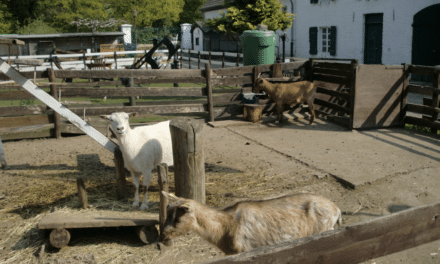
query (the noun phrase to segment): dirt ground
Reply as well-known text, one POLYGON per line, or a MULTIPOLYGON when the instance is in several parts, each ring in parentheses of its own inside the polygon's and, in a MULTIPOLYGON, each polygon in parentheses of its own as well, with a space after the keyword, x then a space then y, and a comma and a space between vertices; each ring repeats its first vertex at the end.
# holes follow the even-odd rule
MULTIPOLYGON (((188 234, 176 240, 174 247, 161 250, 157 244, 143 245, 130 229, 98 229, 72 232, 72 237, 68 247, 58 250, 48 247, 47 236, 38 231, 37 224, 44 215, 54 211, 73 215, 77 212, 97 211, 101 210, 118 212, 125 211, 141 214, 131 208, 134 189, 128 177, 129 201, 116 201, 113 154, 85 135, 58 139, 21 140, 3 143, 9 169, 0 171, 0 263, 197 263, 224 256, 219 250, 196 235, 188 234), (89 201, 93 207, 86 209, 78 209, 76 177, 84 177, 89 201)), ((345 187, 333 178, 334 172, 326 169, 333 167, 312 163, 310 159, 325 160, 322 152, 335 151, 344 152, 347 147, 331 137, 320 139, 327 142, 325 146, 316 144, 313 138, 296 142, 291 133, 312 133, 313 129, 325 130, 326 123, 322 120, 304 130, 292 130, 292 126, 308 122, 303 120, 290 120, 284 126, 274 126, 271 121, 258 125, 234 127, 213 127, 205 126, 203 135, 205 160, 207 205, 220 207, 235 200, 244 198, 267 197, 300 192, 313 192, 324 196, 335 202, 343 212, 343 226, 412 207, 440 201, 439 160, 430 156, 416 155, 424 165, 407 169, 397 168, 392 174, 388 169, 382 176, 357 186, 354 190, 345 187), (284 142, 293 142, 295 148, 308 153, 304 160, 300 154, 286 153, 276 145, 284 142), (245 132, 251 129, 265 131, 264 137, 254 137, 245 132), (312 143, 314 152, 306 152, 312 143), (325 148, 320 153, 319 146, 325 148), (279 133, 285 134, 280 138, 279 133)), ((440 240, 421 246, 370 261, 366 263, 440 263, 440 240)), ((158 187, 156 173, 149 188, 150 212, 158 213, 158 187)), ((378 157, 377 162, 390 156, 385 143, 381 149, 371 145, 378 157)), ((349 143, 348 148, 357 148, 355 135, 364 136, 360 133, 345 131, 352 139, 349 143)), ((371 164, 357 161, 359 170, 375 172, 371 164)), ((416 137, 430 138, 438 146, 439 138, 432 138, 428 135, 411 132, 416 137)), ((169 175, 171 179, 171 191, 173 191, 173 174, 172 169, 169 175)), ((438 154, 440 148, 429 149, 438 154)), ((364 144, 362 148, 368 148, 368 144, 364 144)))

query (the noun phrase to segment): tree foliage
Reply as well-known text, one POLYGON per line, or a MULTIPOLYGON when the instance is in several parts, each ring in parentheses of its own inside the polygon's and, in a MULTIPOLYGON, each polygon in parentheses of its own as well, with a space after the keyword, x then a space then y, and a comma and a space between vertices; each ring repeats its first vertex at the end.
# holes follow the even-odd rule
POLYGON ((237 0, 235 1, 229 0, 225 1, 225 6, 227 9, 227 13, 221 12, 221 17, 207 20, 205 21, 208 26, 213 29, 231 35, 241 34, 244 30, 255 30, 258 24, 263 24, 268 26, 268 30, 285 30, 291 26, 294 15, 282 10, 282 6, 278 0, 237 0))
POLYGON ((116 17, 128 21, 134 25, 135 21, 132 11, 136 9, 137 13, 136 22, 136 26, 141 28, 163 26, 170 26, 179 20, 179 14, 182 12, 184 4, 184 0, 163 0, 159 1, 143 0, 122 1, 118 0, 109 0, 110 4, 115 12, 116 17))
POLYGON ((40 18, 35 20, 26 26, 20 28, 17 32, 19 34, 47 34, 60 33, 60 31, 50 26, 40 18))
POLYGON ((203 15, 200 9, 206 1, 207 0, 185 0, 185 4, 184 4, 182 12, 180 14, 179 24, 188 23, 193 24, 197 21, 199 21, 203 20, 203 15))
POLYGON ((0 3, 0 34, 6 34, 11 32, 12 28, 11 15, 8 11, 7 6, 4 4, 0 3))

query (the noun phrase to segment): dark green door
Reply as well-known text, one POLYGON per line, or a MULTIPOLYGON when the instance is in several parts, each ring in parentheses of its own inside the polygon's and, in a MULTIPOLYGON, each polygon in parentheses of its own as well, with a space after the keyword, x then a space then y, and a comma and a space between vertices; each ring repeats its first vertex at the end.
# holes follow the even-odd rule
POLYGON ((383 14, 370 14, 365 16, 365 33, 364 56, 364 64, 382 64, 382 50, 383 28, 383 14))
POLYGON ((429 66, 440 65, 440 4, 436 4, 423 9, 414 15, 413 26, 412 60, 412 64, 417 65, 425 65, 429 66))

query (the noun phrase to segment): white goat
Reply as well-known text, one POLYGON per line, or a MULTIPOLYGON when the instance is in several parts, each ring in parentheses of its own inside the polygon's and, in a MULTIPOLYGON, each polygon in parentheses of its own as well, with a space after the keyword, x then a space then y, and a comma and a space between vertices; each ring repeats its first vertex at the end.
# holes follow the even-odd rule
POLYGON ((169 121, 162 122, 154 125, 142 126, 131 129, 129 125, 129 118, 134 116, 138 113, 130 113, 120 112, 109 115, 101 115, 100 117, 106 120, 110 121, 111 127, 117 137, 124 161, 125 167, 130 171, 136 190, 133 205, 135 207, 139 206, 139 181, 141 174, 143 175, 144 195, 143 201, 140 210, 148 209, 148 201, 147 192, 152 176, 151 171, 161 163, 165 163, 169 166, 173 166, 173 158, 171 137, 169 125, 169 121))
POLYGON ((282 242, 297 239, 333 229, 336 223, 341 224, 341 211, 334 203, 323 197, 312 194, 304 193, 289 195, 271 199, 242 201, 219 210, 210 208, 194 200, 181 198, 169 193, 162 192, 168 199, 170 203, 167 209, 167 217, 163 232, 160 240, 166 245, 171 244, 171 239, 187 233, 189 231, 193 231, 215 245, 228 255, 251 250, 262 246, 278 244, 282 242))

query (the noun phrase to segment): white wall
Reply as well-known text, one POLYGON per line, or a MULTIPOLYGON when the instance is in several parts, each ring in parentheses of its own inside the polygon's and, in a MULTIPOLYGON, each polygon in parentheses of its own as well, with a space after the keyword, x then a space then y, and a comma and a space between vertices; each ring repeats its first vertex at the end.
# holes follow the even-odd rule
POLYGON ((203 51, 203 33, 200 28, 197 27, 193 32, 193 36, 194 50, 199 51, 203 51), (197 45, 196 40, 196 38, 199 38, 199 45, 197 45))
POLYGON ((130 24, 124 24, 122 25, 121 26, 121 31, 124 32, 125 36, 124 34, 124 44, 131 44, 131 31, 132 25, 130 24))
POLYGON ((382 59, 382 64, 392 64, 411 63, 412 31, 413 16, 422 9, 431 5, 440 3, 440 0, 325 0, 318 4, 310 4, 310 1, 296 1, 295 9, 294 38, 295 45, 294 52, 296 57, 321 57, 321 54, 313 56, 309 54, 309 27, 332 26, 337 26, 337 35, 336 58, 350 58, 359 59, 359 63, 363 63, 364 45, 364 34, 365 14, 383 13, 383 36, 382 59))
POLYGON ((190 49, 192 48, 191 41, 191 24, 186 23, 180 25, 181 27, 181 34, 182 38, 181 43, 181 48, 184 49, 190 49))

